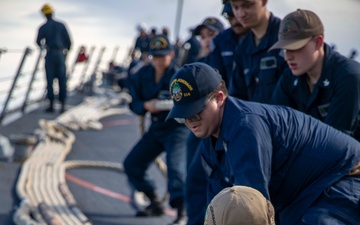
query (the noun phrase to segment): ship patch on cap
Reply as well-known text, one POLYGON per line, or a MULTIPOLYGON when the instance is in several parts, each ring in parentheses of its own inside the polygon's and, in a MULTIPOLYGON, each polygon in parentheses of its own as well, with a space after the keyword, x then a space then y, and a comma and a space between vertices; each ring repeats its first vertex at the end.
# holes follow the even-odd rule
POLYGON ((182 99, 183 95, 185 97, 190 97, 193 90, 193 87, 185 80, 180 78, 178 79, 174 79, 171 84, 171 88, 170 92, 172 96, 173 99, 178 102, 182 99), (186 92, 183 92, 180 86, 180 83, 184 84, 182 86, 186 87, 186 92))

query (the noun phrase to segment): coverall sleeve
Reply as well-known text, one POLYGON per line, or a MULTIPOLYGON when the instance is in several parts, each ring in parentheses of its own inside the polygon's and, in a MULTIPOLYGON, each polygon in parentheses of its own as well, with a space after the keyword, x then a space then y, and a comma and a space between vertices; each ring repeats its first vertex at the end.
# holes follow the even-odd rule
POLYGON ((129 79, 129 86, 130 94, 132 97, 132 101, 129 105, 130 109, 135 113, 139 115, 145 115, 146 111, 144 108, 144 104, 145 100, 142 96, 143 95, 141 85, 141 69, 139 72, 135 74, 130 78, 129 79))
POLYGON ((236 122, 237 126, 233 126, 231 132, 232 134, 227 145, 227 159, 229 162, 231 168, 234 181, 234 185, 241 185, 253 187, 258 190, 268 199, 270 199, 270 195, 268 190, 271 174, 272 152, 273 150, 271 133, 268 122, 259 116, 251 114, 252 115, 246 115, 246 119, 236 122))
POLYGON ((346 76, 339 76, 342 78, 337 80, 336 84, 333 81, 332 85, 336 85, 335 91, 330 103, 328 110, 327 115, 324 121, 327 124, 352 136, 359 123, 360 101, 360 74, 350 74, 346 76))
POLYGON ((213 49, 209 56, 209 65, 214 68, 218 70, 221 75, 223 79, 226 83, 228 86, 229 81, 226 72, 222 56, 221 55, 221 47, 220 49, 218 38, 215 37, 213 40, 213 49))
POLYGON ((44 37, 44 30, 41 28, 39 28, 37 37, 36 42, 36 43, 40 48, 41 44, 41 41, 44 37))
POLYGON ((66 49, 70 50, 71 46, 71 41, 69 33, 65 25, 63 25, 63 30, 62 34, 63 34, 62 36, 65 46, 66 49))
POLYGON ((278 105, 288 106, 295 109, 297 108, 295 103, 291 96, 289 88, 291 84, 288 82, 287 81, 287 75, 285 72, 280 78, 277 84, 275 89, 271 100, 271 104, 278 105))

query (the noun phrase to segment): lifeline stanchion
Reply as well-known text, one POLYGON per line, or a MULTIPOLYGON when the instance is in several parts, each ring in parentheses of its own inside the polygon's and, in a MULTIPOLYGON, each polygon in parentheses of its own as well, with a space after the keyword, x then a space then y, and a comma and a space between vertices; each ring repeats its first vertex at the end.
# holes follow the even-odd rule
POLYGON ((23 57, 20 63, 19 67, 17 71, 14 79, 10 90, 7 97, 4 105, 0 115, 0 125, 5 116, 7 111, 7 107, 14 91, 16 84, 23 68, 25 61, 27 57, 31 52, 31 50, 28 46, 25 50, 23 57))

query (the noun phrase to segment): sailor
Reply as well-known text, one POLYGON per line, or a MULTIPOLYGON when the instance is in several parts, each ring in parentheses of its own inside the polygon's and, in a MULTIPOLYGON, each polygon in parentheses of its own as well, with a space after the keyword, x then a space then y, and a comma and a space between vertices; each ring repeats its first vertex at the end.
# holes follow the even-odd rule
POLYGON ((289 106, 312 116, 347 134, 356 137, 360 142, 360 64, 357 62, 346 57, 331 49, 331 47, 324 42, 324 27, 319 17, 312 11, 299 9, 287 15, 282 22, 279 33, 279 41, 270 49, 285 49, 285 59, 290 67, 285 71, 276 88, 272 99, 272 103, 282 105, 289 106))
POLYGON ((214 17, 208 17, 204 19, 204 20, 201 24, 197 25, 194 31, 194 35, 199 36, 200 36, 200 43, 201 49, 199 54, 198 59, 195 60, 198 62, 209 63, 210 61, 209 55, 211 51, 211 47, 213 39, 221 32, 224 30, 224 26, 220 20, 218 18, 214 17))
POLYGON ((244 28, 239 21, 235 18, 230 2, 229 2, 224 5, 222 12, 222 15, 227 19, 231 27, 227 29, 218 34, 213 40, 210 56, 209 65, 217 69, 222 76, 226 83, 228 88, 230 80, 230 77, 232 73, 234 62, 234 52, 238 43, 248 30, 248 28, 244 28))
MULTIPOLYGON (((203 184, 206 183, 206 178, 201 164, 199 148, 200 140, 192 133, 190 133, 187 139, 187 157, 188 171, 186 181, 186 191, 185 193, 187 214, 189 219, 188 225, 203 224, 204 217, 202 212, 205 212, 206 199, 201 197, 204 191, 203 184)), ((219 72, 227 83, 228 82, 228 78, 232 72, 234 61, 234 57, 233 53, 240 39, 248 29, 243 28, 234 16, 230 3, 228 3, 223 6, 222 14, 230 23, 231 27, 221 32, 212 39, 209 56, 207 56, 209 65, 219 70, 219 72)))
POLYGON ((203 63, 192 63, 184 66, 174 75, 170 84, 170 91, 173 97, 174 106, 167 117, 167 121, 173 119, 184 124, 198 137, 203 138, 201 148, 203 167, 208 179, 208 183, 206 187, 207 202, 209 203, 213 197, 226 187, 241 185, 251 187, 261 192, 274 206, 277 220, 276 224, 359 224, 360 218, 359 208, 360 202, 360 145, 355 139, 312 117, 291 108, 240 100, 227 94, 227 89, 220 75, 211 67, 203 63))
POLYGON ((229 91, 230 95, 246 100, 264 103, 269 103, 277 82, 287 65, 283 57, 282 51, 279 50, 268 52, 269 48, 278 40, 277 36, 281 20, 267 9, 267 0, 230 0, 234 14, 238 21, 246 28, 251 29, 241 40, 235 51, 235 66, 229 86, 229 91))
POLYGON ((70 49, 71 45, 71 42, 68 31, 65 25, 61 22, 54 20, 53 17, 54 10, 49 4, 45 4, 41 9, 41 13, 46 17, 47 20, 48 21, 39 28, 37 37, 36 42, 39 47, 48 50, 45 59, 45 65, 47 85, 47 97, 50 102, 49 106, 46 110, 46 112, 54 112, 54 100, 53 81, 56 77, 58 79, 59 89, 59 100, 61 104, 61 112, 65 112, 65 103, 67 95, 66 78, 66 68, 65 61, 67 53, 70 49))
POLYGON ((182 47, 184 51, 184 55, 182 61, 181 60, 181 65, 190 63, 195 62, 198 57, 199 53, 201 48, 199 40, 197 39, 195 34, 194 33, 194 28, 190 28, 189 31, 191 35, 189 39, 185 41, 182 47))
POLYGON ((150 39, 148 34, 147 33, 146 28, 146 24, 144 23, 140 23, 136 26, 137 32, 138 30, 138 35, 136 38, 134 46, 133 51, 138 50, 141 52, 141 58, 146 58, 148 57, 149 45, 150 39))
POLYGON ((139 115, 143 115, 147 112, 151 112, 151 124, 149 128, 140 139, 126 157, 124 161, 124 168, 130 182, 137 190, 142 192, 150 199, 150 205, 143 210, 137 212, 136 216, 140 217, 161 216, 164 212, 164 208, 157 194, 154 184, 147 177, 146 172, 156 157, 165 152, 166 158, 168 181, 168 191, 170 195, 169 204, 179 212, 174 224, 184 223, 186 219, 184 204, 185 161, 186 151, 185 140, 189 132, 184 124, 179 124, 172 120, 164 122, 170 108, 160 109, 157 104, 162 100, 167 100, 171 99, 169 91, 170 79, 178 69, 172 61, 174 52, 166 36, 158 35, 151 40, 149 47, 152 56, 151 63, 143 67, 134 75, 129 80, 129 87, 132 98, 130 105, 130 109, 135 113, 139 115))
POLYGON ((274 209, 270 201, 265 198, 259 191, 253 188, 244 186, 234 186, 225 188, 214 197, 207 208, 204 225, 275 225, 275 214, 274 209))

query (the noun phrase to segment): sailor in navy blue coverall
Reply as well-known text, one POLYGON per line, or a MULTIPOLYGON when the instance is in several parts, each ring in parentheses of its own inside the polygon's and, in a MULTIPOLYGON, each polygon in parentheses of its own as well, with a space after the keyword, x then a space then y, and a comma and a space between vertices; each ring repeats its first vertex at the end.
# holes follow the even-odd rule
POLYGON ((191 36, 183 45, 184 50, 185 48, 185 54, 182 65, 190 63, 195 62, 198 57, 199 53, 201 48, 199 40, 197 40, 196 36, 194 33, 194 29, 190 29, 191 36))
POLYGON ((272 103, 282 105, 288 106, 310 115, 339 130, 354 137, 360 141, 360 64, 346 57, 331 49, 331 47, 324 42, 324 29, 321 20, 315 13, 308 10, 298 10, 291 13, 284 18, 280 31, 279 42, 274 45, 274 48, 281 48, 285 49, 285 59, 289 66, 281 77, 272 97, 272 103), (286 31, 290 29, 296 31, 299 25, 297 36, 300 38, 295 38, 286 31), (308 27, 315 27, 312 33, 305 33, 308 27), (298 21, 293 23, 290 21, 298 21))
POLYGON ((138 50, 140 50, 141 54, 141 58, 148 58, 149 46, 150 39, 147 33, 146 34, 146 29, 144 24, 139 24, 137 27, 137 29, 139 33, 138 37, 136 38, 133 51, 138 50))
MULTIPOLYGON (((254 33, 254 27, 250 27, 251 31, 246 34, 241 40, 235 51, 235 68, 233 72, 229 86, 229 94, 240 99, 264 103, 269 103, 277 82, 283 71, 287 66, 284 60, 282 51, 278 50, 268 52, 268 49, 278 40, 278 32, 281 20, 269 12, 266 13, 269 14, 268 24, 265 32, 260 39, 254 33)), ((253 3, 248 3, 245 1, 239 1, 233 0, 231 2, 233 7, 236 18, 242 23, 244 27, 251 26, 246 24, 245 14, 242 9, 248 7, 241 4, 256 4, 251 7, 260 7, 256 5, 264 1, 253 1, 253 3)))
POLYGON ((360 141, 360 129, 359 125, 360 119, 360 64, 355 61, 349 59, 332 50, 329 45, 324 44, 325 56, 321 76, 311 94, 306 80, 306 76, 294 76, 290 69, 285 70, 273 95, 272 102, 274 104, 289 106, 300 111, 310 115, 337 129, 354 137, 360 141))
POLYGON ((287 108, 264 105, 246 102, 229 97, 226 101, 218 138, 210 137, 205 139, 201 150, 206 171, 209 179, 208 194, 208 202, 225 187, 236 185, 250 186, 258 190, 271 201, 275 208, 278 218, 278 224, 343 224, 360 224, 360 176, 346 176, 354 166, 360 162, 360 144, 353 139, 313 118, 287 108))
MULTIPOLYGON (((233 54, 240 39, 248 29, 243 28, 241 24, 236 19, 232 11, 231 4, 227 3, 223 8, 222 14, 230 23, 231 27, 219 33, 212 41, 211 53, 209 54, 207 63, 214 68, 216 68, 228 84, 229 79, 233 69, 234 60, 234 56, 233 54)), ((204 192, 202 185, 198 185, 196 184, 206 182, 206 178, 203 171, 200 161, 200 155, 198 149, 200 139, 195 137, 191 132, 187 140, 188 151, 187 154, 189 171, 187 176, 186 189, 187 212, 189 219, 188 225, 199 224, 203 224, 203 215, 198 211, 205 211, 201 208, 205 205, 205 199, 202 201, 197 197, 204 192)))
POLYGON ((67 95, 66 78, 66 69, 65 60, 67 52, 71 46, 71 41, 67 30, 64 24, 53 19, 52 15, 54 10, 50 5, 46 4, 42 7, 42 14, 47 18, 47 22, 40 27, 38 31, 38 35, 36 41, 37 45, 42 48, 46 48, 47 52, 45 59, 45 65, 47 85, 47 97, 50 102, 49 108, 46 109, 47 112, 54 112, 53 104, 54 100, 53 83, 54 78, 58 78, 59 90, 59 100, 61 103, 61 112, 65 111, 65 102, 67 95))
POLYGON ((139 115, 144 115, 147 111, 151 112, 151 124, 148 130, 130 152, 124 161, 124 167, 129 180, 134 186, 138 190, 144 193, 150 200, 150 204, 145 210, 137 212, 137 216, 158 216, 163 214, 163 208, 157 195, 154 184, 147 178, 146 173, 147 170, 156 157, 165 151, 168 177, 168 191, 170 194, 170 205, 178 210, 178 221, 184 218, 184 199, 186 152, 185 140, 189 132, 187 128, 183 124, 179 124, 174 121, 164 121, 170 109, 162 110, 156 108, 156 103, 160 100, 167 100, 171 98, 168 87, 171 78, 178 68, 172 61, 173 52, 168 40, 165 36, 156 36, 150 43, 150 53, 153 57, 151 64, 144 66, 130 79, 129 86, 132 101, 129 108, 135 113, 139 115))
POLYGON ((231 27, 225 30, 220 33, 213 39, 211 48, 211 52, 209 55, 209 65, 217 69, 222 76, 228 86, 231 79, 231 76, 234 64, 234 52, 239 41, 248 30, 248 29, 243 27, 238 21, 235 17, 232 11, 231 5, 230 3, 226 3, 223 8, 222 14, 229 22, 231 27))
POLYGON ((174 106, 167 117, 168 121, 172 118, 179 122, 184 122, 193 133, 198 137, 204 138, 201 148, 203 166, 208 178, 207 194, 208 202, 225 187, 236 185, 248 186, 259 190, 265 197, 271 201, 276 211, 277 219, 277 224, 360 224, 360 145, 355 139, 305 114, 287 107, 269 105, 252 102, 243 101, 227 95, 227 90, 220 76, 211 67, 201 63, 194 63, 185 66, 178 71, 173 78, 170 86, 174 101, 174 106), (182 98, 178 98, 179 89, 183 93, 182 98))
POLYGON ((194 31, 194 35, 199 36, 200 36, 200 41, 201 49, 197 58, 196 61, 197 62, 209 63, 210 61, 209 55, 211 51, 211 47, 213 39, 221 32, 225 29, 222 23, 218 18, 214 17, 207 17, 201 24, 197 25, 194 31))

